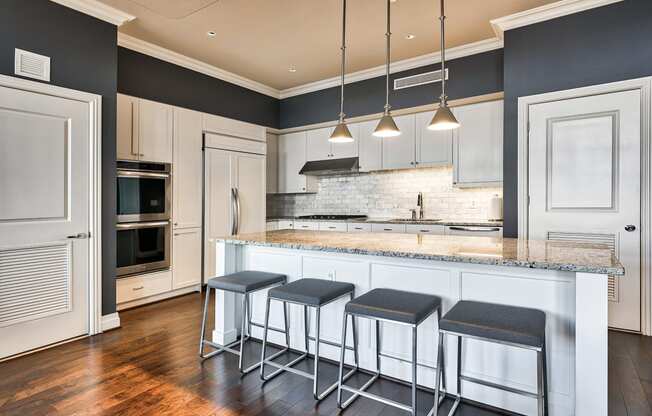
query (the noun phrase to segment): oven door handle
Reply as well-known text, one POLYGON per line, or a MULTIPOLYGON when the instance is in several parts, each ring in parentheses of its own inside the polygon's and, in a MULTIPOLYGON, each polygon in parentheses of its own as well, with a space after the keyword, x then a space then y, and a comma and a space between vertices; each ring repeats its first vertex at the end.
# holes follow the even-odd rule
POLYGON ((164 226, 168 226, 170 221, 157 221, 155 222, 151 222, 129 223, 122 223, 116 224, 116 229, 129 229, 150 228, 164 226))
POLYGON ((231 232, 232 236, 237 234, 238 222, 238 209, 237 196, 237 192, 236 188, 231 188, 232 206, 232 227, 231 232))
POLYGON ((166 173, 145 172, 139 171, 134 171, 118 170, 117 177, 138 177, 155 178, 159 178, 166 179, 170 177, 170 175, 166 173))

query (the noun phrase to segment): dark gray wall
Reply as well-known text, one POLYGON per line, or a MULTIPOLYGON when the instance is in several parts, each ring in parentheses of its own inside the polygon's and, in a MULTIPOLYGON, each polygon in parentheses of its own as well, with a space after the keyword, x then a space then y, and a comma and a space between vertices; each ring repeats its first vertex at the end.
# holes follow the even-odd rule
POLYGON ((574 88, 652 75, 652 0, 627 0, 615 4, 509 31, 505 34, 504 57, 505 124, 504 147, 504 196, 505 236, 515 237, 517 233, 517 166, 518 116, 517 97, 541 93, 574 88))
POLYGON ((115 26, 47 0, 1 0, 0 5, 0 73, 14 76, 14 48, 20 48, 51 57, 51 84, 102 95, 102 234, 102 269, 103 273, 102 308, 103 315, 115 312, 115 156, 116 99, 117 81, 117 32, 115 26))
MULTIPOLYGON (((447 92, 450 99, 462 98, 503 91, 503 50, 495 50, 449 61, 446 66, 449 70, 449 80, 447 84, 447 92)), ((280 128, 288 128, 328 121, 336 120, 339 112, 339 86, 280 100, 280 128)), ((345 112, 348 118, 382 112, 385 101, 385 77, 374 78, 345 85, 345 112)), ((407 108, 436 102, 441 92, 440 83, 421 86, 390 92, 390 103, 394 109, 407 108)), ((398 78, 440 69, 440 65, 431 65, 397 73, 391 75, 391 80, 398 78)))
POLYGON ((270 127, 278 128, 279 110, 279 100, 269 96, 172 64, 119 46, 118 51, 118 92, 155 101, 270 127))

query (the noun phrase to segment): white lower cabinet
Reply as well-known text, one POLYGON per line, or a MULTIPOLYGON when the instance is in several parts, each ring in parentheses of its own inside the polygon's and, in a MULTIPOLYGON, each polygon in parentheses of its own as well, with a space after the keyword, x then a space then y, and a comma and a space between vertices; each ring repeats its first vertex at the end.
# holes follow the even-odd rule
POLYGON ((398 233, 406 233, 406 228, 405 224, 400 224, 378 223, 371 223, 372 231, 373 232, 398 233))
POLYGON ((446 226, 446 235, 473 236, 498 237, 502 237, 502 227, 480 226, 446 226))
POLYGON ((350 232, 372 232, 372 225, 368 223, 348 223, 347 226, 347 231, 350 232))
POLYGON ((278 228, 276 228, 280 230, 287 229, 293 229, 295 228, 294 221, 290 220, 279 220, 278 223, 278 228))
POLYGON ((319 225, 319 230, 322 231, 333 231, 346 232, 347 230, 347 223, 327 222, 320 222, 319 225))
POLYGON ((427 234, 442 235, 446 234, 446 227, 443 225, 434 225, 412 224, 406 224, 406 233, 413 234, 427 234))
POLYGON ((122 304, 167 292, 172 289, 172 274, 171 270, 165 270, 163 271, 117 279, 116 284, 116 299, 118 304, 122 304))
POLYGON ((266 231, 271 231, 278 230, 279 228, 279 222, 277 221, 267 221, 266 226, 266 231))
POLYGON ((202 275, 201 266, 201 253, 202 249, 201 244, 202 243, 201 228, 194 228, 192 229, 176 229, 173 231, 172 256, 172 289, 178 289, 189 286, 200 284, 202 275))
POLYGON ((319 224, 318 222, 308 221, 295 221, 294 224, 294 229, 299 230, 319 230, 319 224))

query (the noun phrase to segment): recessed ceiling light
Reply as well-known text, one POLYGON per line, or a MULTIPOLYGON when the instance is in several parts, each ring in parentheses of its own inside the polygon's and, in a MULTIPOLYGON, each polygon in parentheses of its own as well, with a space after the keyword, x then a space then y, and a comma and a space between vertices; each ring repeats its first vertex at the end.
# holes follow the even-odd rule
POLYGON ((407 34, 405 37, 405 39, 410 40, 414 39, 416 36, 413 34, 407 34))
POLYGON ((215 37, 216 36, 216 32, 214 31, 208 31, 207 34, 207 36, 211 37, 215 37))
POLYGON ((395 3, 399 0, 390 0, 390 3, 395 3))
POLYGON ((294 67, 290 67, 288 70, 288 72, 292 73, 296 73, 297 71, 298 70, 294 67))

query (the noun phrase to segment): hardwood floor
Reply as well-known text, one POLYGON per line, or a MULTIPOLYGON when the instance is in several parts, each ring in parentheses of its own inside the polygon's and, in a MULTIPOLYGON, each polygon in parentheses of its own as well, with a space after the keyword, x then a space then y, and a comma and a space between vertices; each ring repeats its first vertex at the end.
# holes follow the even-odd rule
MULTIPOLYGON (((0 415, 228 415, 337 415, 335 393, 320 403, 313 401, 310 381, 294 374, 284 374, 262 386, 257 372, 241 377, 237 368, 237 356, 226 354, 202 362, 196 357, 202 304, 199 294, 193 294, 120 313, 123 328, 80 340, 0 364, 0 415)), ((609 341, 610 353, 609 415, 651 415, 652 389, 652 338, 611 332, 609 341)), ((407 413, 361 397, 342 415, 403 415, 407 413)), ((386 380, 382 380, 373 386, 374 390, 396 400, 409 402, 409 388, 386 380)), ((456 414, 486 416, 499 413, 463 404, 456 414)), ((326 384, 336 379, 336 365, 324 364, 321 381, 326 384)), ((426 414, 432 402, 432 395, 420 391, 420 413, 426 414)), ((250 344, 247 357, 258 358, 259 345, 250 344)), ((362 384, 368 377, 361 375, 350 382, 362 384)), ((446 415, 451 403, 447 401, 439 411, 446 415)), ((303 368, 309 371, 310 361, 303 368)))

